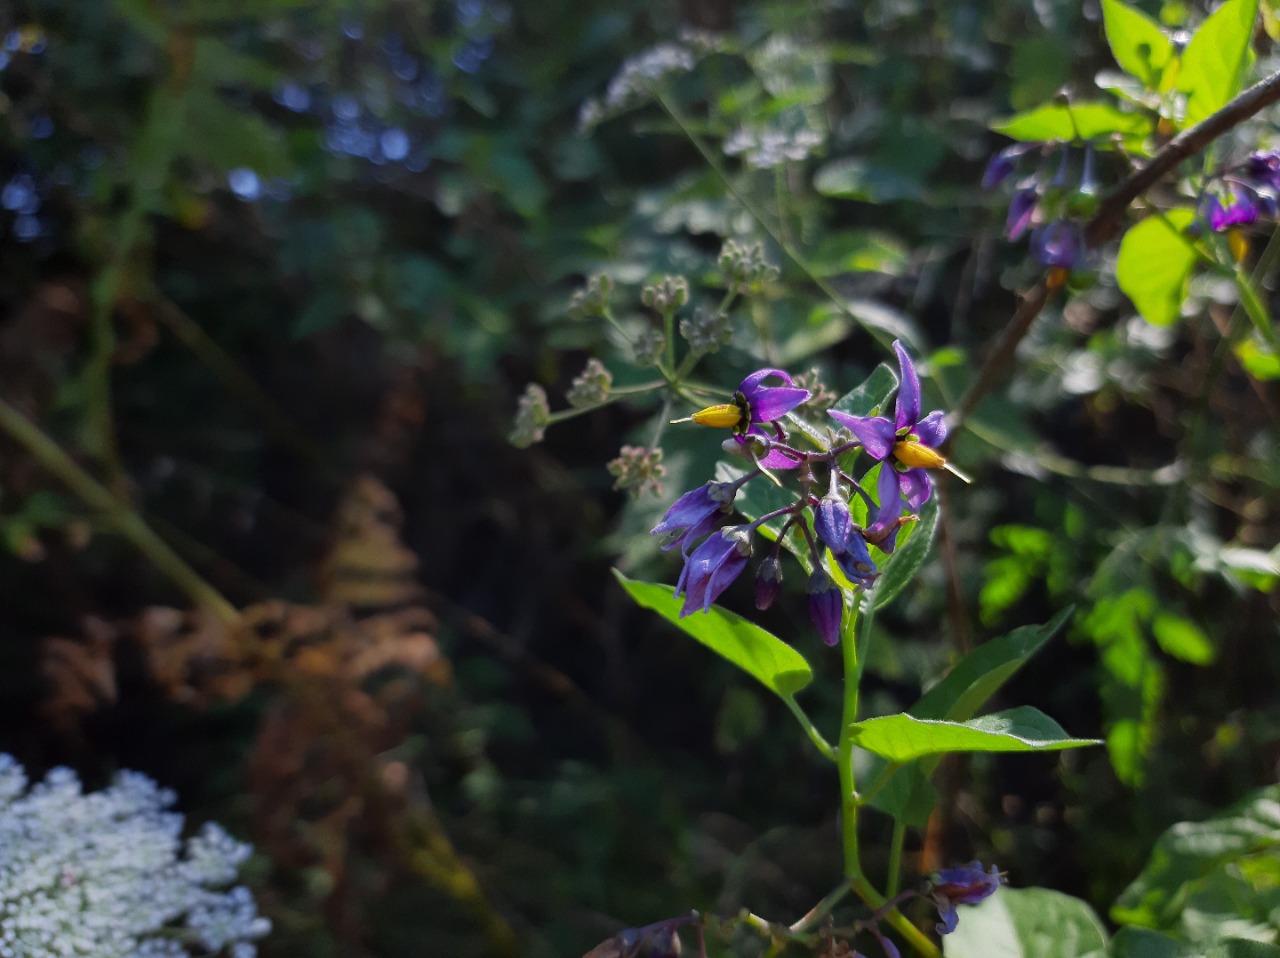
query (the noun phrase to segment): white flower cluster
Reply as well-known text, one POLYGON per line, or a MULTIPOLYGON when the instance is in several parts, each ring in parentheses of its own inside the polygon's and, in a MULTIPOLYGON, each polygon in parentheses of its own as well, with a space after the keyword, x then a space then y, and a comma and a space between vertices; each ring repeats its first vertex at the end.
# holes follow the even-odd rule
POLYGON ((657 83, 670 73, 691 71, 697 61, 693 50, 681 44, 664 41, 626 60, 610 82, 603 99, 591 98, 584 102, 579 112, 579 124, 583 129, 592 126, 606 117, 651 95, 657 83))
POLYGON ((253 958, 257 953, 253 941, 269 932, 269 921, 259 916, 248 889, 217 890, 231 884, 251 849, 212 823, 184 843, 181 838, 183 816, 170 811, 175 796, 140 773, 121 772, 109 788, 86 794, 73 771, 60 767, 29 789, 26 773, 10 755, 0 754, 0 958, 188 958, 193 954, 253 958))
POLYGON ((749 166, 759 169, 769 169, 777 166, 787 160, 801 161, 823 142, 822 134, 812 129, 806 128, 789 131, 773 128, 750 129, 746 127, 740 127, 724 141, 723 149, 726 154, 732 156, 741 155, 749 166))

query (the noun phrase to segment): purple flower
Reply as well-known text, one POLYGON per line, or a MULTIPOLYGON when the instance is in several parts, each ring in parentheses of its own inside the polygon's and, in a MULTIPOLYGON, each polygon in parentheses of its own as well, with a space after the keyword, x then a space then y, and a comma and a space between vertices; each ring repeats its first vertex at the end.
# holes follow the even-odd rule
POLYGON ((721 529, 710 535, 687 557, 674 594, 678 596, 684 594, 685 600, 679 616, 684 617, 699 609, 709 611, 711 605, 745 568, 751 553, 751 526, 734 526, 721 529))
MULTIPOLYGON (((885 463, 884 470, 890 471, 897 489, 916 510, 930 497, 931 485, 927 470, 945 467, 946 459, 935 450, 947 437, 947 428, 942 410, 935 410, 922 418, 920 412, 920 385, 913 363, 898 340, 892 345, 899 361, 901 384, 897 395, 895 421, 881 417, 859 417, 834 410, 829 411, 829 415, 850 431, 872 458, 885 463)), ((881 490, 887 488, 887 481, 882 476, 881 490)), ((881 508, 887 506, 882 493, 881 508)))
POLYGON ((1033 186, 1021 189, 1014 194, 1010 201, 1006 223, 1005 234, 1006 238, 1011 241, 1018 239, 1030 225, 1038 200, 1038 190, 1033 186))
POLYGON ((958 922, 956 904, 976 904, 991 896, 1004 881, 997 867, 993 865, 989 871, 985 871, 977 860, 967 865, 941 870, 931 876, 929 894, 938 908, 940 921, 936 927, 940 934, 947 934, 955 930, 958 922))
POLYGON ((710 482, 683 495, 674 502, 657 525, 651 530, 651 534, 665 537, 661 547, 665 552, 678 545, 684 546, 692 543, 712 529, 721 516, 728 512, 739 487, 745 481, 745 477, 735 483, 710 482))
POLYGON ((985 190, 991 189, 1003 182, 1015 171, 1017 159, 1038 144, 1016 143, 999 151, 992 156, 985 170, 981 184, 981 188, 985 190))
POLYGON ((887 554, 893 552, 896 547, 897 533, 902 524, 902 502, 895 470, 887 466, 882 466, 877 485, 879 504, 872 509, 871 522, 864 531, 865 539, 887 554))
POLYGON ((810 618, 826 645, 833 646, 839 644, 841 622, 844 606, 843 594, 824 571, 817 569, 811 577, 808 585, 810 618))
POLYGON ((1258 209, 1249 196, 1232 189, 1228 202, 1224 205, 1218 197, 1211 197, 1208 202, 1208 217, 1211 229, 1218 233, 1236 226, 1252 224, 1258 219, 1258 209))
POLYGON ((1250 155, 1245 165, 1245 172, 1248 177, 1256 186, 1280 189, 1280 151, 1271 150, 1263 152, 1256 152, 1250 155))
POLYGON ((821 500, 814 516, 814 529, 825 545, 838 555, 844 552, 850 539, 855 532, 848 504, 836 495, 828 495, 821 500))
MULTIPOLYGON (((733 398, 732 402, 709 407, 694 414, 691 418, 698 424, 731 428, 739 444, 745 444, 750 436, 758 437, 767 443, 783 437, 784 433, 775 425, 771 430, 766 427, 809 399, 811 394, 808 390, 795 386, 790 375, 781 369, 765 368, 752 373, 743 380, 733 398), (772 376, 782 380, 783 385, 765 385, 764 381, 772 376)), ((783 469, 796 467, 800 462, 779 449, 771 449, 757 463, 764 468, 783 469)))
POLYGON ((1037 229, 1033 234, 1030 243, 1032 254, 1042 266, 1053 268, 1072 269, 1078 264, 1083 246, 1083 236, 1079 225, 1070 221, 1059 219, 1051 222, 1037 229))
MULTIPOLYGON (((849 538, 843 551, 836 554, 836 560, 841 570, 851 582, 865 586, 873 582, 878 574, 870 554, 866 539, 860 531, 854 530, 849 538)), ((896 488, 892 494, 894 499, 899 499, 896 488)))

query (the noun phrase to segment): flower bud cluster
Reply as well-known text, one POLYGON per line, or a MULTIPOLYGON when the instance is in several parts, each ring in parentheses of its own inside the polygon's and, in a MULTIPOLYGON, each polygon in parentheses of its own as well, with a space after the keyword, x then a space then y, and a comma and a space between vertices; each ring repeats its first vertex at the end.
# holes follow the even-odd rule
POLYGON ((643 305, 663 315, 673 314, 687 303, 689 298, 689 286, 686 277, 669 275, 658 282, 642 287, 641 300, 643 305))
POLYGON ((664 485, 661 480, 666 474, 662 449, 637 446, 622 446, 617 457, 609 462, 607 466, 608 472, 615 477, 613 489, 628 492, 637 496, 647 491, 659 496, 664 490, 664 485))
POLYGON ((571 297, 567 312, 571 319, 586 319, 606 316, 613 287, 613 281, 607 274, 595 274, 588 279, 584 288, 575 292, 571 297))
POLYGON ((613 376, 600 360, 593 357, 588 360, 582 373, 573 380, 571 387, 565 395, 570 406, 576 408, 586 408, 599 405, 608 399, 613 376))
POLYGON ((542 440, 551 415, 546 392, 540 385, 530 383, 519 400, 512 430, 509 436, 509 441, 518 448, 526 448, 542 440))
POLYGON ((252 850, 211 823, 185 842, 181 838, 183 817, 169 810, 175 797, 142 774, 124 772, 107 789, 86 794, 69 768, 53 769, 43 781, 29 788, 25 772, 11 756, 0 754, 0 954, 39 958, 63 958, 70 955, 129 955, 182 958, 195 954, 253 958, 257 951, 253 942, 271 930, 245 887, 226 888, 252 850))
POLYGON ((765 258, 763 248, 759 242, 746 244, 730 239, 725 241, 718 258, 718 265, 725 277, 726 285, 732 290, 741 294, 758 290, 767 283, 775 280, 780 274, 779 268, 769 263, 765 258))
POLYGON ((714 353, 721 347, 729 344, 732 337, 732 325, 730 317, 727 313, 705 307, 697 307, 692 316, 681 320, 679 327, 680 333, 693 349, 702 353, 714 353))

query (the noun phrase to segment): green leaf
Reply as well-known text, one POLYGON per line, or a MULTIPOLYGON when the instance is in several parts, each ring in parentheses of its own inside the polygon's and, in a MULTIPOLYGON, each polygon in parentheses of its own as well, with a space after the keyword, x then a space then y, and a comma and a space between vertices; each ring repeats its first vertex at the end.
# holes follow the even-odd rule
POLYGON ((890 235, 875 231, 844 231, 830 234, 823 239, 808 257, 809 265, 818 276, 831 276, 851 272, 865 272, 870 271, 901 275, 907 263, 907 249, 902 243, 890 235))
POLYGON ((1277 945, 1255 940, 1236 938, 1229 938, 1218 942, 1208 949, 1206 953, 1206 958, 1280 958, 1280 949, 1277 945))
POLYGON ((1127 926, 1119 930, 1111 942, 1108 954, 1112 958, 1182 958, 1189 953, 1186 945, 1152 930, 1131 926, 1127 926))
POLYGON ((1119 0, 1102 0, 1102 9, 1106 36, 1117 64, 1131 75, 1139 79, 1150 90, 1158 89, 1163 71, 1175 54, 1173 45, 1158 23, 1139 10, 1119 0))
POLYGON ((1088 904, 1079 899, 1043 888, 1003 889, 976 906, 961 907, 957 929, 943 938, 943 953, 948 958, 1101 958, 1107 946, 1106 932, 1098 916, 1088 904))
POLYGON ((865 720, 853 724, 851 732, 855 745, 893 762, 904 762, 924 756, 958 752, 1021 752, 1057 750, 1100 744, 1100 740, 1071 738, 1052 719, 1032 707, 1020 707, 960 722, 916 718, 904 713, 865 720))
POLYGON ((814 187, 817 192, 826 196, 876 203, 921 199, 925 193, 920 179, 895 170, 871 164, 857 158, 841 158, 827 163, 815 172, 814 187))
MULTIPOLYGON (((742 487, 734 501, 734 509, 749 520, 754 520, 764 515, 795 503, 795 497, 792 492, 769 481, 767 477, 757 477, 742 487)), ((809 549, 801 531, 793 524, 783 543, 807 572, 812 573, 809 549)), ((732 482, 742 477, 746 470, 722 460, 715 465, 715 480, 723 482, 732 482)), ((776 542, 782 526, 788 518, 784 516, 773 519, 758 527, 759 533, 776 542)))
POLYGON ((1198 258, 1194 245, 1184 232, 1195 218, 1191 210, 1171 210, 1163 216, 1152 216, 1130 228, 1122 239, 1116 263, 1116 278, 1121 289, 1131 300, 1142 317, 1154 325, 1170 325, 1179 318, 1192 270, 1198 258))
MULTIPOLYGON (((1177 823, 1160 836, 1144 869, 1118 898, 1110 913, 1116 922, 1182 932, 1189 904, 1224 877, 1240 877, 1242 868, 1252 861, 1280 861, 1280 785, 1272 785, 1254 792, 1248 799, 1205 821, 1177 823)), ((1270 904, 1256 892, 1232 902, 1233 917, 1265 921, 1270 904)), ((1259 879, 1260 887, 1275 889, 1275 875, 1259 879)))
POLYGON ((1184 126, 1197 124, 1227 104, 1242 88, 1253 59, 1250 44, 1258 11, 1258 0, 1226 0, 1196 31, 1182 54, 1177 88, 1188 95, 1184 126))
MULTIPOLYGON (((1046 625, 1023 627, 984 643, 961 660, 908 711, 917 718, 961 721, 972 717, 1009 678, 1050 639, 1060 631, 1075 610, 1067 608, 1046 625)), ((931 811, 936 796, 928 779, 937 765, 937 758, 927 758, 902 768, 881 771, 888 780, 875 794, 869 803, 906 824, 922 825, 931 811)))
POLYGON ((1280 353, 1261 341, 1254 335, 1240 341, 1234 345, 1233 350, 1242 367, 1253 377, 1261 381, 1280 379, 1280 353))
POLYGON ((1216 657, 1216 650, 1206 634, 1192 620, 1170 613, 1157 613, 1152 624, 1152 632, 1160 648, 1169 655, 1182 661, 1197 665, 1206 665, 1212 663, 1216 657))
POLYGON ((697 612, 681 619, 679 613, 683 601, 675 597, 673 588, 665 585, 631 580, 614 569, 615 577, 637 604, 657 612, 692 637, 751 675, 780 697, 789 698, 812 682, 812 670, 804 658, 790 646, 770 633, 738 615, 715 606, 707 613, 697 612))
MULTIPOLYGON (((1131 137, 1147 136, 1151 129, 1151 119, 1144 114, 1123 111, 1108 102, 1094 101, 1068 104, 1050 103, 992 123, 991 129, 1017 140, 1034 142, 1086 140, 1100 138, 1116 133, 1131 137)), ((1097 144, 1099 148, 1107 148, 1108 144, 1104 141, 1097 144)))
POLYGON ((919 513, 919 519, 911 536, 883 563, 880 575, 871 594, 876 610, 885 607, 898 596, 914 576, 925 560, 933 544, 939 520, 938 495, 933 495, 925 502, 919 513))
POLYGON ((881 363, 863 383, 837 400, 833 405, 832 409, 857 416, 867 416, 880 414, 898 386, 898 380, 896 375, 888 364, 881 363))

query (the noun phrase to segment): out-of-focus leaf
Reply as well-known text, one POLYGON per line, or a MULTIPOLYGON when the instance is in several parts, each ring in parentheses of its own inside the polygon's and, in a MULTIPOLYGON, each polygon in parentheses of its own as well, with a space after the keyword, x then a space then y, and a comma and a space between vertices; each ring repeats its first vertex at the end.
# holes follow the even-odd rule
POLYGON ((1158 87, 1164 69, 1174 55, 1173 45, 1158 23, 1139 10, 1119 0, 1102 0, 1102 9, 1107 40, 1118 65, 1153 91, 1158 87))
POLYGON ((1187 107, 1183 126, 1190 126, 1200 122, 1227 104, 1241 89, 1254 58, 1250 45, 1258 10, 1258 0, 1226 0, 1199 27, 1183 52, 1177 86, 1187 97, 1187 107))
MULTIPOLYGON (((990 126, 994 131, 1021 141, 1066 141, 1101 138, 1117 133, 1129 136, 1139 136, 1149 134, 1152 122, 1146 115, 1134 112, 1126 112, 1111 104, 1103 102, 1079 102, 1071 104, 1050 103, 995 122, 990 126)), ((1107 148, 1104 140, 1098 143, 1099 148, 1107 148)))
MULTIPOLYGON (((1240 881, 1243 866, 1252 861, 1280 861, 1280 786, 1273 785, 1257 791, 1241 803, 1205 821, 1176 823, 1157 840, 1147 865, 1116 901, 1110 913, 1115 921, 1162 930, 1186 932, 1188 902, 1206 903, 1204 895, 1225 878, 1240 881)), ((1278 906, 1258 891, 1277 892, 1273 877, 1260 876, 1256 890, 1229 905, 1236 918, 1266 922, 1269 910, 1278 906)))
POLYGON ((1179 318, 1192 270, 1198 257, 1193 244, 1183 233, 1195 218, 1191 210, 1172 210, 1163 216, 1152 216, 1130 228, 1123 237, 1116 263, 1116 281, 1143 318, 1156 325, 1169 325, 1179 318))
POLYGON ((1100 958, 1108 945, 1104 926, 1092 908, 1082 900, 1044 888, 1003 888, 976 906, 960 906, 957 930, 943 937, 943 953, 948 958, 1100 958))
POLYGON ((904 245, 889 235, 873 231, 846 231, 831 234, 824 238, 808 257, 809 264, 819 275, 828 276, 851 272, 875 271, 897 275, 903 271, 907 261, 907 251, 904 245))
POLYGON ((852 725, 853 740, 856 745, 892 762, 905 762, 925 756, 957 752, 1022 752, 1057 750, 1101 744, 1101 740, 1071 738, 1048 716, 1031 707, 1020 707, 960 722, 916 718, 904 713, 865 720, 852 725))
POLYGON ((665 585, 631 580, 614 569, 615 577, 637 604, 657 612, 680 629, 746 672, 783 699, 790 698, 812 681, 812 670, 804 658, 790 646, 760 627, 733 613, 715 606, 707 613, 699 612, 683 618, 679 616, 682 600, 674 596, 674 588, 665 585))
POLYGON ((1186 944, 1149 929, 1129 926, 1120 929, 1111 941, 1108 952, 1109 958, 1182 958, 1190 955, 1191 950, 1186 944))
POLYGON ((865 416, 882 414, 890 398, 898 386, 897 376, 889 365, 882 363, 874 369, 870 376, 859 386, 840 397, 831 408, 835 410, 858 416, 865 416))
POLYGON ((1272 591, 1280 580, 1280 560, 1275 549, 1270 553, 1259 550, 1237 547, 1223 547, 1218 554, 1218 560, 1229 573, 1252 588, 1265 593, 1272 591))
POLYGON ((1160 648, 1169 655, 1186 662, 1198 665, 1207 665, 1216 658, 1216 650, 1208 637, 1195 623, 1188 619, 1171 613, 1158 613, 1152 623, 1152 632, 1160 648))
POLYGON ((1243 367, 1250 375, 1261 381, 1280 379, 1280 353, 1274 351, 1255 336, 1251 336, 1240 341, 1233 347, 1233 351, 1243 367))
POLYGON ((825 164, 815 174, 814 187, 820 194, 837 198, 876 203, 919 199, 925 193, 920 179, 889 168, 868 163, 864 160, 855 158, 841 158, 825 164))

